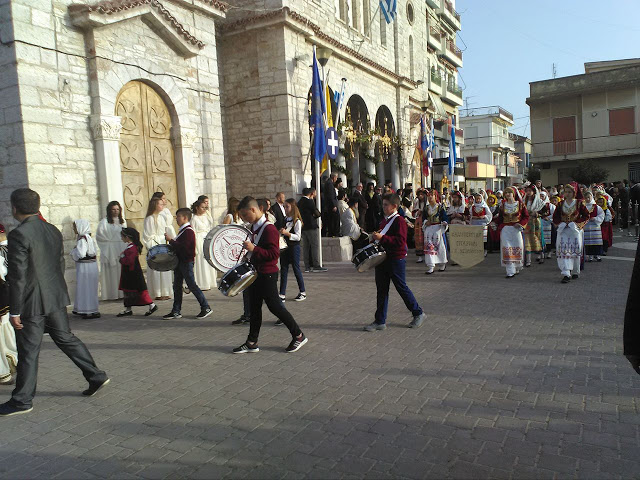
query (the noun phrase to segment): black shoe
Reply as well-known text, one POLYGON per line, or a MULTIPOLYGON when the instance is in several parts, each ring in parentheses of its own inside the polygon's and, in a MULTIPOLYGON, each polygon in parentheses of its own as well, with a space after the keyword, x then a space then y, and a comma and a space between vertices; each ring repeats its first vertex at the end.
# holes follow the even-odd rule
POLYGON ((324 267, 315 267, 310 271, 313 273, 317 273, 324 272, 328 271, 328 269, 324 267))
POLYGON ((158 306, 156 305, 153 306, 153 307, 146 312, 145 313, 144 315, 146 316, 150 316, 151 315, 158 310, 158 306))
POLYGON ((74 310, 70 313, 72 313, 72 315, 77 316, 82 316, 82 314, 78 313, 78 312, 74 310))
POLYGON ((243 315, 238 319, 232 322, 232 325, 241 325, 247 323, 251 320, 243 315))
POLYGON ((514 278, 515 276, 515 274, 510 274, 512 275, 506 275, 506 278, 509 279, 514 278))
POLYGON ((572 274, 571 278, 575 280, 579 278, 579 275, 577 274, 572 274))
POLYGON ((276 326, 280 326, 284 325, 284 324, 279 318, 275 323, 274 325, 276 326))
POLYGON ((255 353, 259 352, 259 348, 258 348, 257 344, 250 345, 247 341, 245 343, 238 347, 233 349, 233 354, 255 353))
POLYGON ((306 294, 307 293, 301 292, 294 298, 294 301, 298 302, 306 300, 307 297, 306 294))
POLYGON ((305 268, 304 273, 310 273, 312 270, 309 268, 305 268))
POLYGON ((24 414, 32 411, 34 407, 24 408, 19 408, 8 402, 5 403, 0 405, 0 416, 11 416, 15 415, 24 414))
POLYGON ((182 317, 181 313, 172 311, 172 312, 163 316, 163 319, 178 319, 182 318, 182 317))
POLYGON ((565 276, 563 277, 561 282, 567 284, 565 283, 569 283, 571 279, 570 278, 569 276, 565 276))
POLYGON ((95 312, 97 313, 87 314, 83 314, 82 317, 84 319, 93 319, 100 318, 101 316, 99 312, 95 312))
MULTIPOLYGON (((118 317, 132 316, 133 314, 134 313, 130 310, 126 310, 122 312, 121 312, 116 315, 118 317)), ((157 310, 157 307, 156 308, 157 310)))
POLYGON ((302 333, 300 337, 294 337, 289 345, 285 350, 287 353, 291 353, 295 352, 308 342, 308 341, 307 337, 303 334, 302 333))
POLYGON ((110 379, 108 378, 102 382, 96 383, 90 383, 88 389, 83 391, 82 395, 90 397, 94 395, 103 387, 110 383, 110 379))
POLYGON ((208 307, 206 308, 201 310, 199 314, 195 317, 198 319, 202 319, 207 317, 212 314, 212 310, 208 307))

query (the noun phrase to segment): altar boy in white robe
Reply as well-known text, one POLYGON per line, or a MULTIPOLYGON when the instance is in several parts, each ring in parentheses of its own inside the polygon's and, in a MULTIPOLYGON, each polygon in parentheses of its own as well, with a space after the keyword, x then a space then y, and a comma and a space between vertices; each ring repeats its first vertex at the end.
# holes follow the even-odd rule
POLYGON ((6 277, 8 270, 8 252, 6 232, 3 225, 0 225, 0 316, 1 320, 0 331, 0 385, 9 385, 15 383, 15 376, 18 356, 16 342, 15 331, 9 320, 9 286, 6 281, 6 277))
POLYGON ((89 221, 82 219, 74 220, 74 231, 77 235, 77 242, 76 247, 72 250, 70 255, 76 263, 76 290, 73 313, 81 316, 86 319, 100 318, 98 296, 98 269, 96 255, 96 244, 94 240, 91 236, 89 221))
POLYGON ((127 246, 121 239, 122 229, 127 227, 126 221, 123 218, 121 205, 116 201, 112 201, 107 206, 106 210, 107 216, 100 221, 96 233, 96 240, 98 244, 100 252, 100 274, 101 296, 102 300, 116 300, 123 297, 123 293, 119 290, 120 274, 120 264, 119 260, 121 254, 127 246))

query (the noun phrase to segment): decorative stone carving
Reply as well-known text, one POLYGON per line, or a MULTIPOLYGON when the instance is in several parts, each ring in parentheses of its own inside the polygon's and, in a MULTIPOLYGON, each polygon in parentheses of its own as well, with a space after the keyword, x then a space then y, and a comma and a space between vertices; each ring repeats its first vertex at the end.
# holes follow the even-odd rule
POLYGON ((120 117, 116 116, 97 115, 91 117, 91 126, 94 140, 110 140, 119 141, 122 129, 122 125, 120 117))
POLYGON ((193 147, 197 138, 196 131, 182 128, 176 129, 172 132, 173 141, 176 148, 185 148, 189 149, 193 147))

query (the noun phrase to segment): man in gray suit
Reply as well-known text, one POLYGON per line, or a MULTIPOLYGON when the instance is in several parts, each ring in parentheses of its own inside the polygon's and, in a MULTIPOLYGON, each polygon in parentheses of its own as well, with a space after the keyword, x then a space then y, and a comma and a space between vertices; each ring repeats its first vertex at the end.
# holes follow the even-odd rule
POLYGON ((33 408, 32 401, 36 391, 38 361, 42 339, 45 329, 59 348, 80 368, 90 387, 81 394, 91 396, 109 382, 106 373, 98 368, 87 348, 70 330, 66 308, 70 301, 64 276, 64 252, 63 239, 59 229, 39 218, 40 198, 37 192, 23 187, 11 193, 12 214, 21 224, 8 234, 8 257, 9 262, 7 279, 10 287, 10 320, 16 332, 18 358, 16 386, 9 401, 0 405, 0 417, 30 412, 33 408))

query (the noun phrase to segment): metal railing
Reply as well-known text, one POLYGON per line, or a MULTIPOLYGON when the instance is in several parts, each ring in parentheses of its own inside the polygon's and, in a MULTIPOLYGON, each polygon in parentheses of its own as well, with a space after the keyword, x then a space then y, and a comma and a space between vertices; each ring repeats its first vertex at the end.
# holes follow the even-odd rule
POLYGON ((459 13, 453 8, 453 4, 449 1, 445 0, 445 7, 448 12, 452 15, 459 21, 461 21, 461 17, 459 13))
POLYGON ((431 71, 431 81, 439 86, 441 86, 442 82, 442 78, 441 74, 435 71, 431 71))
POLYGON ((430 27, 429 34, 429 35, 438 39, 439 40, 440 40, 442 35, 440 30, 434 27, 430 27))
POLYGON ((553 145, 553 151, 554 155, 560 155, 576 153, 576 143, 575 139, 570 141, 554 142, 553 145))
POLYGON ((486 107, 478 107, 474 108, 460 109, 459 112, 461 117, 467 116, 488 115, 501 115, 513 121, 513 115, 508 111, 499 106, 488 106, 486 107))
POLYGON ((447 91, 457 96, 462 97, 462 89, 456 85, 454 84, 450 84, 449 82, 446 87, 447 91))
POLYGON ((452 40, 447 40, 446 45, 448 50, 452 52, 455 56, 462 60, 463 56, 462 51, 456 46, 452 40))

